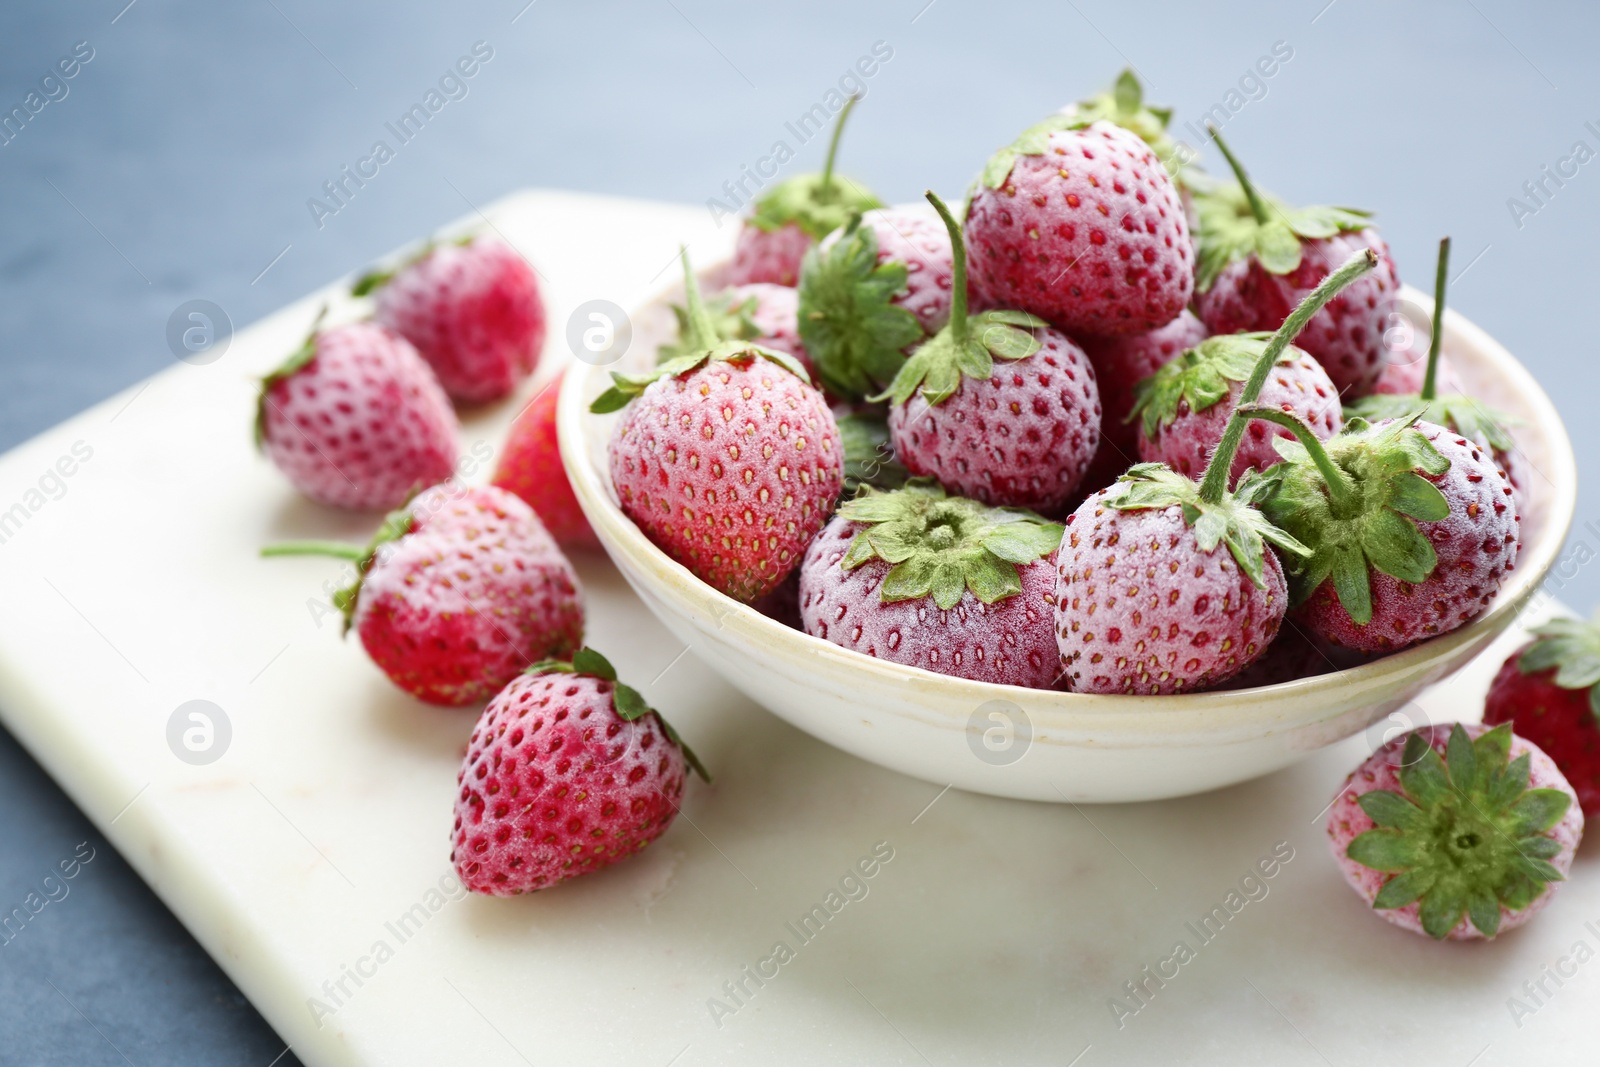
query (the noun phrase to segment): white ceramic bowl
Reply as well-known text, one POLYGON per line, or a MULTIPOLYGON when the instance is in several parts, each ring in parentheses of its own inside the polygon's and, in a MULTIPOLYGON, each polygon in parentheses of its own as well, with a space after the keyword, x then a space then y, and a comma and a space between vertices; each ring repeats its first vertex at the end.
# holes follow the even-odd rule
MULTIPOLYGON (((710 588, 652 544, 620 510, 610 479, 605 449, 616 415, 592 416, 588 404, 608 385, 610 369, 638 370, 653 364, 656 347, 675 330, 668 304, 682 289, 664 294, 635 313, 631 347, 613 367, 576 365, 568 371, 558 405, 560 449, 578 500, 607 552, 644 603, 694 654, 754 700, 802 730, 857 756, 933 783, 1009 797, 1058 802, 1114 802, 1166 798, 1214 789, 1274 771, 1364 729, 1465 665, 1506 628, 1546 575, 1566 538, 1576 503, 1576 471, 1571 445, 1553 404, 1528 372, 1489 335, 1447 309, 1444 353, 1456 375, 1470 391, 1523 420, 1517 430, 1528 499, 1523 515, 1521 558, 1489 611, 1457 631, 1359 667, 1260 689, 1155 697, 1072 694, 974 682, 868 657, 782 625, 710 588)), ((1431 299, 1408 289, 1405 297, 1424 314, 1431 314, 1431 299)))

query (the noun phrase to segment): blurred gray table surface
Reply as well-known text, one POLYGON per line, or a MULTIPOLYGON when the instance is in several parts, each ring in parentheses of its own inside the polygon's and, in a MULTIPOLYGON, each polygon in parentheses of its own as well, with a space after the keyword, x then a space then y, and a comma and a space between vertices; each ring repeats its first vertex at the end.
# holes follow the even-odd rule
MULTIPOLYGON (((186 300, 214 301, 237 327, 514 188, 535 185, 735 207, 738 183, 782 140, 796 152, 779 176, 820 165, 822 138, 798 140, 788 125, 839 87, 866 91, 845 142, 843 168, 893 202, 915 199, 928 187, 958 195, 991 151, 1044 113, 1100 87, 1127 64, 1143 74, 1151 100, 1176 106, 1181 136, 1211 116, 1262 183, 1290 200, 1358 205, 1376 211, 1405 278, 1428 289, 1437 238, 1452 234, 1457 255, 1450 304, 1497 336, 1543 380, 1567 419, 1581 462, 1597 445, 1593 261, 1600 213, 1600 71, 1590 55, 1600 16, 1592 6, 1483 0, 1392 5, 1346 0, 1216 5, 1077 2, 995 5, 966 0, 736 4, 706 0, 318 4, 308 0, 101 0, 0 7, 0 197, 0 448, 7 448, 170 364, 167 319, 186 300), (440 102, 425 127, 373 172, 371 145, 432 89, 440 102), (474 74, 448 78, 463 56, 474 74)), ((0 949, 0 1063, 293 1064, 294 1056, 29 756, 0 731, 0 904, 8 911, 84 843, 96 852, 69 889, 0 949)), ((1576 530, 1551 588, 1579 608, 1594 603, 1600 575, 1583 565, 1600 549, 1600 483, 1585 465, 1576 530)), ((25 486, 0 486, 0 500, 16 499, 25 486)))

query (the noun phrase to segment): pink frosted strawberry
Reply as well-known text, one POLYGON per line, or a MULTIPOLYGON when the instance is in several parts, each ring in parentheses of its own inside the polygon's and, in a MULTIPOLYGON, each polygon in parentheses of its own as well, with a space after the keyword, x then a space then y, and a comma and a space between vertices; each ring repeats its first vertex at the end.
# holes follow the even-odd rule
POLYGON ((856 401, 890 384, 905 362, 907 350, 942 328, 949 319, 953 271, 950 235, 937 215, 905 209, 871 211, 830 236, 806 255, 800 278, 800 331, 815 362, 820 382, 833 396, 856 401))
POLYGON ((457 418, 433 374, 408 341, 370 322, 313 331, 301 348, 262 381, 254 426, 257 444, 301 492, 322 503, 345 508, 379 510, 397 507, 419 489, 450 477, 459 452, 457 418))
POLYGON ((540 390, 515 418, 509 431, 491 481, 493 485, 516 495, 534 509, 544 526, 558 544, 566 548, 594 549, 599 543, 577 501, 560 457, 556 429, 556 408, 563 376, 559 374, 540 390))
POLYGON ((513 494, 493 487, 473 488, 449 482, 427 490, 390 516, 367 546, 325 542, 293 542, 264 549, 262 555, 323 555, 355 562, 358 576, 354 584, 336 594, 334 601, 376 665, 399 687, 428 703, 455 706, 485 700, 529 665, 544 658, 566 656, 581 642, 584 614, 576 574, 531 509, 513 494))
POLYGON ((1350 256, 1368 248, 1379 254, 1379 269, 1332 301, 1298 338, 1296 343, 1319 362, 1346 398, 1360 397, 1371 391, 1382 370, 1385 330, 1399 294, 1399 282, 1386 245, 1369 223, 1367 212, 1322 206, 1294 209, 1256 190, 1218 133, 1213 136, 1237 175, 1237 184, 1220 184, 1196 197, 1199 255, 1195 298, 1199 314, 1213 334, 1275 330, 1304 296, 1350 256))
POLYGON ((1282 565, 1270 545, 1291 556, 1309 551, 1253 506, 1267 483, 1252 474, 1230 493, 1228 475, 1249 423, 1245 415, 1297 331, 1333 296, 1376 264, 1371 254, 1355 257, 1318 287, 1265 345, 1240 395, 1241 407, 1233 414, 1200 483, 1157 462, 1133 466, 1113 487, 1096 492, 1069 516, 1057 559, 1055 632, 1068 690, 1104 694, 1172 694, 1216 687, 1241 673, 1264 655, 1278 633, 1289 600, 1282 565))
POLYGON ((822 173, 804 174, 783 181, 755 203, 753 212, 745 221, 739 235, 728 280, 730 284, 771 283, 792 287, 798 283, 803 258, 809 247, 846 223, 852 215, 883 206, 879 200, 857 183, 833 172, 843 126, 858 97, 848 97, 835 124, 822 173))
POLYGON ((526 261, 512 248, 495 239, 480 237, 461 243, 430 246, 420 257, 395 272, 373 272, 357 281, 354 295, 377 293, 376 319, 411 341, 434 370, 447 393, 458 402, 475 403, 502 398, 534 370, 540 358, 546 331, 546 315, 536 275, 526 261))
POLYGON ((596 414, 627 408, 612 432, 608 452, 611 478, 624 511, 661 550, 719 591, 749 604, 772 592, 799 563, 806 545, 827 520, 843 486, 842 445, 832 411, 793 357, 740 340, 719 340, 685 255, 686 317, 685 352, 645 375, 612 374, 615 385, 591 405, 596 414))
POLYGON ((992 305, 1016 308, 1038 315, 1073 335, 1117 335, 1142 332, 1170 323, 1190 300, 1194 277, 1192 245, 1180 195, 1154 151, 1134 133, 1102 120, 1084 124, 1072 116, 1057 115, 1025 131, 1017 141, 991 158, 969 204, 964 227, 976 291, 992 305))
POLYGON ((703 767, 669 724, 634 689, 618 681, 614 667, 599 653, 583 647, 568 662, 542 661, 514 679, 489 702, 471 736, 458 780, 451 860, 463 884, 472 892, 505 897, 536 891, 602 869, 634 855, 662 835, 676 818, 688 767, 709 781, 703 767))
POLYGON ((1479 614, 1491 601, 1516 562, 1519 546, 1519 521, 1511 487, 1481 446, 1433 424, 1403 418, 1374 425, 1353 418, 1342 433, 1323 443, 1293 416, 1277 410, 1244 406, 1239 411, 1289 427, 1298 440, 1276 443, 1283 460, 1269 475, 1261 506, 1272 521, 1308 546, 1310 555, 1295 561, 1290 571, 1299 619, 1322 638, 1358 651, 1387 653, 1455 629, 1479 614))
MULTIPOLYGON (((1181 354, 1136 386, 1137 450, 1143 461, 1163 462, 1184 475, 1196 478, 1205 467, 1222 436, 1257 360, 1272 337, 1268 333, 1213 336, 1181 354)), ((1268 375, 1256 403, 1296 415, 1320 437, 1332 437, 1343 425, 1338 392, 1320 365, 1307 354, 1292 345, 1286 348, 1268 375)), ((1249 423, 1230 470, 1230 485, 1248 470, 1265 470, 1280 461, 1272 442, 1279 437, 1293 439, 1290 432, 1260 420, 1249 423)))
POLYGON ((1079 485, 1099 443, 1101 414, 1093 372, 1081 348, 1033 315, 1013 310, 990 310, 967 316, 965 257, 959 228, 938 196, 928 192, 928 198, 944 218, 954 246, 952 310, 948 325, 905 360, 886 394, 891 401, 889 425, 896 455, 912 474, 932 476, 948 488, 987 504, 1023 507, 1047 513, 1061 509, 1079 485))
POLYGON ((972 500, 947 496, 939 486, 919 479, 894 492, 867 491, 845 504, 809 547, 800 571, 800 613, 806 633, 873 657, 974 680, 1049 689, 1059 670, 1051 625, 1054 603, 1054 553, 1063 528, 1019 509, 989 507, 972 500))
POLYGON ((1349 884, 1385 921, 1438 940, 1480 940, 1520 927, 1547 905, 1568 873, 1585 824, 1572 788, 1547 754, 1503 725, 1495 728, 1458 724, 1423 727, 1390 740, 1350 775, 1328 813, 1326 827, 1332 854, 1349 884))
POLYGON ((1485 700, 1484 723, 1490 724, 1510 723, 1517 734, 1546 751, 1573 786, 1585 817, 1600 815, 1600 623, 1562 617, 1532 630, 1534 641, 1508 657, 1491 684, 1485 700))

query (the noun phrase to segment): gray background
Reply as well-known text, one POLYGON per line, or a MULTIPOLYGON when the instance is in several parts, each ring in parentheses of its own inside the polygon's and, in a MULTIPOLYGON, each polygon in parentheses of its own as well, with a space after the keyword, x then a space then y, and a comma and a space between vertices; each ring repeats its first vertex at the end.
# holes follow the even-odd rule
MULTIPOLYGON (((772 3, 654 0, 625 4, 549 0, 407 5, 299 0, 102 0, 0 7, 0 107, 9 110, 79 40, 96 56, 0 155, 0 448, 9 447, 169 364, 164 325, 175 306, 196 296, 220 303, 237 327, 508 191, 531 184, 702 203, 761 155, 879 39, 895 53, 871 80, 846 142, 844 168, 890 200, 913 200, 928 186, 959 195, 989 152, 1047 111, 1099 87, 1130 61, 1147 77, 1150 98, 1191 119, 1218 102, 1277 40, 1294 56, 1224 128, 1261 183, 1293 201, 1346 203, 1376 210, 1404 277, 1427 289, 1437 238, 1454 236, 1458 278, 1450 302, 1505 343, 1547 383, 1584 459, 1600 438, 1594 411, 1594 276, 1600 161, 1589 163, 1518 227, 1506 202, 1581 139, 1600 151, 1600 67, 1592 61, 1600 14, 1591 6, 1484 0, 1386 5, 1348 0, 1217 5, 1074 2, 1000 5, 969 0, 772 3), (452 103, 319 230, 305 204, 343 164, 351 164, 478 39, 495 49, 464 100, 452 103)), ((19 1063, 270 1063, 284 1045, 8 734, 0 735, 0 903, 8 909, 84 839, 99 850, 70 891, 0 950, 0 1060, 19 1063)), ((1600 588, 1596 569, 1566 566, 1560 596, 1587 611, 1600 588)), ((1586 465, 1576 541, 1600 507, 1600 472, 1586 465)), ((819 165, 822 145, 814 140, 784 173, 819 165)))

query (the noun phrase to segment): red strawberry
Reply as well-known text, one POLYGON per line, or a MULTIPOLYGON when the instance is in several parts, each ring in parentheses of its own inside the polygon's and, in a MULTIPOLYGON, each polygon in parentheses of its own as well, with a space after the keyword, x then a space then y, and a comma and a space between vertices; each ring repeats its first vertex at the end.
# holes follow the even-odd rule
POLYGON ((889 384, 904 365, 907 350, 944 326, 950 314, 953 256, 949 234, 939 217, 902 208, 870 212, 830 236, 804 258, 799 289, 801 335, 814 359, 821 384, 833 395, 854 402, 889 384))
POLYGON ((262 555, 328 555, 357 563, 359 578, 333 598, 370 657, 396 685, 425 702, 461 706, 486 699, 537 659, 568 655, 581 642, 584 614, 576 575, 531 509, 518 498, 496 487, 473 488, 447 483, 431 488, 388 517, 370 545, 362 546, 323 542, 297 542, 266 548, 262 555))
POLYGON ((1536 640, 1508 658, 1491 684, 1485 702, 1484 723, 1510 723, 1515 732, 1547 752, 1573 786, 1585 817, 1600 814, 1600 684, 1600 624, 1560 618, 1532 631, 1536 640))
POLYGON ((568 662, 543 661, 512 680, 489 702, 472 734, 460 773, 451 859, 463 884, 471 891, 494 896, 512 896, 538 890, 605 868, 638 852, 663 834, 676 816, 688 765, 706 779, 705 771, 668 723, 633 689, 619 682, 611 664, 596 651, 583 647, 568 662))
MULTIPOLYGON (((1163 462, 1184 475, 1199 477, 1239 403, 1243 388, 1271 335, 1255 333, 1211 337, 1171 361, 1136 387, 1137 449, 1143 461, 1163 462)), ((1257 403, 1297 415, 1322 438, 1332 437, 1343 425, 1337 390, 1317 361, 1291 344, 1278 359, 1262 387, 1257 403)), ((1265 470, 1280 461, 1272 442, 1278 438, 1292 439, 1292 433, 1262 421, 1250 422, 1230 470, 1230 486, 1248 470, 1265 470)))
POLYGON ((1212 334, 1275 330, 1312 289, 1352 255, 1371 248, 1379 256, 1379 268, 1326 306, 1295 342, 1318 361, 1344 396, 1357 397, 1370 393, 1382 370, 1385 329, 1399 293, 1399 282, 1386 245, 1368 223, 1366 213, 1343 208, 1315 207, 1293 209, 1256 190, 1219 135, 1213 136, 1235 171, 1239 183, 1214 187, 1196 196, 1200 252, 1195 295, 1199 314, 1212 334))
POLYGON ((965 223, 975 289, 990 303, 1034 313, 1071 334, 1114 335, 1143 332, 1171 322, 1189 301, 1193 283, 1193 252, 1183 207, 1174 184, 1150 147, 1134 133, 1101 120, 1080 127, 1080 119, 1058 115, 1025 131, 1015 144, 992 157, 970 202, 965 223))
POLYGON ((905 360, 887 393, 891 403, 889 425, 896 455, 911 473, 936 477, 946 487, 987 504, 1023 507, 1047 513, 1061 509, 1079 485, 1099 443, 1101 415, 1094 375, 1086 356, 1072 341, 1031 314, 1012 310, 991 310, 967 317, 965 257, 959 228, 940 199, 931 192, 927 196, 944 218, 954 247, 952 309, 948 325, 905 360))
POLYGON ((624 512, 662 550, 718 590, 746 603, 758 600, 777 587, 798 564, 807 543, 827 520, 843 484, 842 444, 832 412, 793 357, 739 340, 719 341, 684 254, 688 330, 682 343, 686 353, 639 377, 613 373, 615 386, 593 403, 594 413, 627 409, 613 430, 608 451, 611 476, 624 512))
POLYGON ((1266 484, 1252 475, 1229 493, 1228 475, 1249 423, 1245 414, 1298 329, 1344 286, 1375 266, 1375 256, 1357 257, 1328 278, 1265 344, 1200 484, 1162 464, 1141 464, 1130 469, 1112 488, 1095 493, 1071 514, 1057 558, 1056 635, 1067 687, 1076 692, 1158 694, 1187 692, 1221 685, 1262 657, 1278 633, 1288 602, 1282 566, 1268 544, 1295 555, 1308 549, 1269 522, 1253 505, 1266 484))
POLYGON ((1059 671, 1052 632, 1054 556, 1063 528, 1019 510, 992 508, 967 499, 949 497, 937 486, 916 480, 898 491, 879 493, 869 490, 844 505, 808 549, 800 573, 800 613, 805 632, 865 655, 973 680, 1049 689, 1059 671))
POLYGON ((844 225, 852 215, 883 206, 879 200, 857 183, 845 177, 835 177, 834 168, 839 142, 846 120, 858 97, 848 97, 835 124, 823 171, 819 174, 803 174, 783 181, 755 203, 753 212, 740 231, 728 280, 730 284, 771 283, 792 287, 797 284, 805 251, 828 234, 844 225))
POLYGON ((431 247, 418 259, 393 273, 374 272, 359 280, 353 292, 358 296, 377 291, 376 319, 411 341, 434 369, 446 392, 459 402, 474 403, 502 398, 535 369, 540 357, 546 333, 546 315, 535 272, 517 252, 498 240, 480 237, 469 242, 431 247))
POLYGON ((513 493, 531 506, 556 542, 566 548, 598 549, 599 544, 575 497, 560 457, 555 422, 562 375, 558 373, 517 416, 510 429, 491 482, 495 486, 513 493))
POLYGON ((1388 922, 1438 940, 1475 940, 1493 937, 1525 923, 1550 902, 1570 868, 1585 822, 1570 785, 1546 753, 1506 728, 1456 724, 1424 727, 1390 740, 1350 775, 1327 814, 1326 830, 1334 857, 1350 886, 1388 922))
POLYGON ((397 507, 418 489, 450 477, 458 454, 457 419, 432 372, 406 340, 372 323, 358 323, 314 332, 294 355, 262 380, 255 425, 256 442, 299 490, 316 501, 339 507, 376 510, 397 507))
POLYGON ((1290 427, 1299 441, 1278 443, 1285 462, 1274 468, 1261 506, 1272 521, 1311 548, 1311 554, 1293 564, 1291 575, 1300 618, 1323 639, 1360 651, 1386 653, 1455 629, 1486 608, 1514 565, 1519 546, 1519 521, 1510 486, 1480 446, 1430 423, 1398 420, 1371 426, 1359 419, 1324 444, 1293 417, 1276 410, 1242 407, 1240 411, 1290 427))

